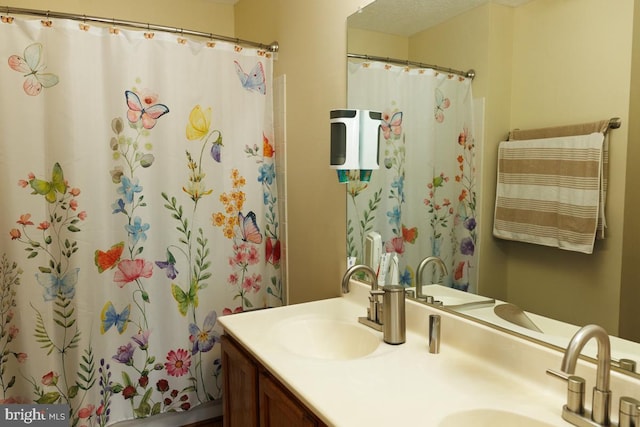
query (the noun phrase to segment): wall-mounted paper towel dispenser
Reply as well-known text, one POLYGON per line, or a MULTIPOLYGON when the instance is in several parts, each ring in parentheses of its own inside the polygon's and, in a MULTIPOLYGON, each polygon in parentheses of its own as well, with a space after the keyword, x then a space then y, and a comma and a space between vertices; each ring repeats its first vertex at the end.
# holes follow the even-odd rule
POLYGON ((372 170, 379 168, 379 141, 381 122, 381 113, 367 110, 344 109, 346 110, 334 110, 330 111, 331 133, 330 167, 337 169, 340 182, 348 182, 347 171, 352 170, 360 170, 360 179, 367 182, 372 170))

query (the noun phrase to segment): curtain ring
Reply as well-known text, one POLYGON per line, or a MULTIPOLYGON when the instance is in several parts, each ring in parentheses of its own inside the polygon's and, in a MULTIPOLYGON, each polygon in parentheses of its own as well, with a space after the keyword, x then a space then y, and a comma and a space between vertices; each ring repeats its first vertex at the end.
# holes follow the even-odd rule
POLYGON ((147 32, 144 33, 144 37, 147 39, 151 39, 154 37, 155 33, 150 30, 150 25, 151 24, 147 23, 147 32))
POLYGON ((206 43, 207 47, 214 48, 216 44, 216 43, 213 38, 213 33, 209 33, 209 41, 206 43))
POLYGON ((109 32, 114 35, 120 34, 119 33, 119 29, 117 28, 115 18, 112 18, 112 25, 110 29, 109 27, 109 32))

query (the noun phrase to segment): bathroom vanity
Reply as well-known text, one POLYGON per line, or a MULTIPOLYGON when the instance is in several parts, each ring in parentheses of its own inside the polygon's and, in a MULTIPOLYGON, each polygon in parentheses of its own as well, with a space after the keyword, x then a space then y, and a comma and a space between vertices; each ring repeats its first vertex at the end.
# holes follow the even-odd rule
MULTIPOLYGON (((337 298, 223 317, 218 320, 224 329, 223 350, 225 425, 298 426, 364 426, 417 425, 444 427, 481 426, 569 426, 562 418, 562 409, 566 402, 567 385, 546 373, 548 369, 559 370, 563 354, 557 350, 443 310, 406 300, 406 342, 397 346, 384 343, 381 333, 357 322, 357 318, 366 314, 370 287, 360 282, 351 281, 349 293, 337 298), (439 354, 429 353, 427 334, 430 313, 441 315, 441 344, 439 354)), ((616 422, 619 396, 640 397, 640 380, 611 371, 612 404, 611 417, 616 422)), ((593 363, 580 359, 575 373, 586 380, 586 407, 590 407, 596 369, 593 363)))
POLYGON ((222 360, 224 376, 223 386, 224 390, 224 426, 284 426, 299 427, 326 426, 307 408, 276 378, 255 358, 248 353, 235 339, 225 334, 222 338, 222 360))

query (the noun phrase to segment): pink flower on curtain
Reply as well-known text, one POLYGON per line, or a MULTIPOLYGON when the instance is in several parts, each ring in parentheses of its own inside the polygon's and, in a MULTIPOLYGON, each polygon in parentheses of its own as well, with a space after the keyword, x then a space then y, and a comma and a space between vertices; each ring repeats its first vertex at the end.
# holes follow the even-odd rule
POLYGON ((147 278, 152 277, 153 264, 142 259, 135 259, 131 260, 125 259, 118 264, 118 271, 115 272, 114 276, 114 280, 120 288, 124 287, 125 285, 142 277, 147 278))
POLYGON ((95 405, 91 404, 90 404, 85 407, 81 408, 78 412, 78 417, 82 419, 89 418, 92 414, 95 408, 95 405))
POLYGON ((179 377, 187 374, 191 365, 191 357, 188 351, 184 349, 179 349, 175 351, 171 350, 167 355, 167 362, 165 363, 165 367, 169 375, 179 377))
POLYGON ((402 237, 395 237, 390 240, 386 242, 385 247, 386 252, 392 253, 396 253, 400 255, 404 253, 405 249, 404 245, 404 241, 402 237))

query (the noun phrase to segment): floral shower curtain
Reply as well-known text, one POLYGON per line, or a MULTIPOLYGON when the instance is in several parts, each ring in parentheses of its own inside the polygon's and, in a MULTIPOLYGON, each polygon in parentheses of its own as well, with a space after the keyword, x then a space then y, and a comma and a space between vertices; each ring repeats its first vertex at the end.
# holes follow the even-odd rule
POLYGON ((467 291, 474 291, 476 287, 478 235, 478 190, 476 186, 477 171, 475 157, 477 150, 473 133, 473 120, 471 79, 440 73, 430 69, 415 69, 382 63, 350 60, 348 76, 348 108, 382 111, 382 120, 379 157, 380 169, 374 171, 370 182, 359 182, 357 174, 353 174, 347 186, 347 238, 348 254, 362 263, 364 254, 364 240, 368 232, 380 232, 386 252, 397 253, 399 260, 399 283, 405 286, 415 286, 415 269, 423 258, 430 255, 439 256, 444 261, 449 273, 442 281, 444 285, 467 291))
POLYGON ((96 27, 68 20, 26 19, 3 16, 0 26, 0 172, 4 181, 0 222, 4 236, 0 256, 0 402, 9 403, 69 404, 71 425, 106 425, 124 419, 148 417, 162 412, 187 410, 201 403, 222 398, 218 317, 245 310, 282 304, 279 227, 274 157, 271 53, 220 42, 188 40, 178 35, 96 27))

